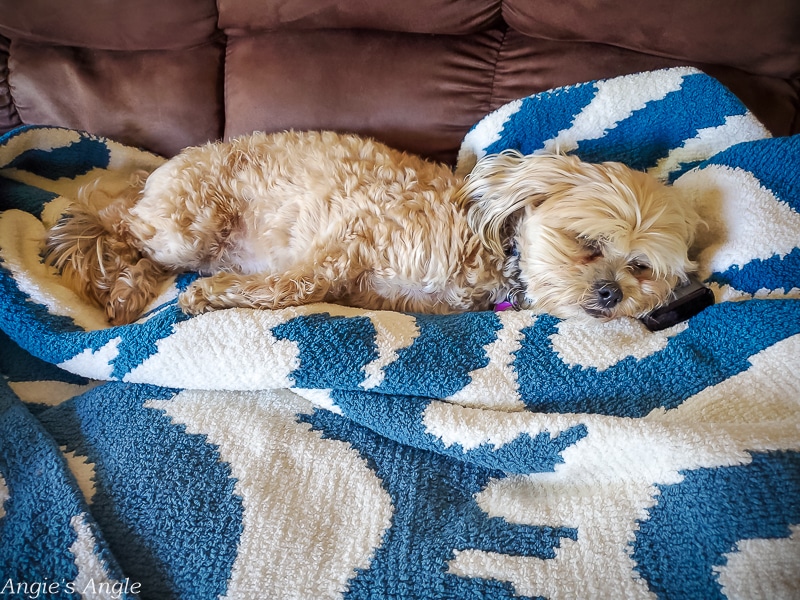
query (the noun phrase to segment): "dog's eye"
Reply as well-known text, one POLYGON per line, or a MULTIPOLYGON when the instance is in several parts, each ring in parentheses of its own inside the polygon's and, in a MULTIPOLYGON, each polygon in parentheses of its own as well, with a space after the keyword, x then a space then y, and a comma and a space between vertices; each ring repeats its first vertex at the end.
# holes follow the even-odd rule
POLYGON ((641 273, 649 269, 650 265, 645 262, 641 260, 634 260, 629 263, 629 266, 634 273, 641 273))
POLYGON ((602 243, 597 240, 593 240, 586 238, 580 238, 579 241, 585 250, 589 255, 590 259, 598 258, 603 256, 603 250, 602 243))

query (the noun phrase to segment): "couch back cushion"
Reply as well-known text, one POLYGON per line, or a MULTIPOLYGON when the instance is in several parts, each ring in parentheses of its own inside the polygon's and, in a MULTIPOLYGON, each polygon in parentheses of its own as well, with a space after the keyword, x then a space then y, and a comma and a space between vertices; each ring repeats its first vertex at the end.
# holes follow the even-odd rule
POLYGON ((754 74, 791 78, 800 77, 800 3, 796 0, 682 0, 666 3, 661 0, 642 0, 623 2, 616 0, 503 0, 503 16, 509 26, 528 36, 570 42, 593 42, 679 60, 735 67, 754 74))

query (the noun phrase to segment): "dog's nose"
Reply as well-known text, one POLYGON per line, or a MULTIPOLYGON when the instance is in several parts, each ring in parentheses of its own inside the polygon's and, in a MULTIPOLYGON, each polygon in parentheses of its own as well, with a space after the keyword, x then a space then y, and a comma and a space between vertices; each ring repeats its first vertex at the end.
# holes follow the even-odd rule
POLYGON ((597 298, 597 302, 600 307, 604 309, 610 309, 616 306, 623 298, 623 294, 619 284, 615 281, 604 280, 598 282, 594 285, 597 298))

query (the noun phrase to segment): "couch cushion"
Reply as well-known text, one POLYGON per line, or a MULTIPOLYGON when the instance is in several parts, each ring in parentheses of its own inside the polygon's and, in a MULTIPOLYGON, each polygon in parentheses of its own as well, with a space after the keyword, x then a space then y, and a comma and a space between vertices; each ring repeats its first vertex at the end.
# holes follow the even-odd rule
POLYGON ((503 0, 503 17, 510 26, 530 36, 563 41, 596 42, 686 61, 733 66, 757 74, 797 78, 800 74, 800 4, 797 0, 676 0, 666 3, 660 0, 642 0, 635 2, 620 2, 616 0, 503 0))
POLYGON ((222 50, 220 46, 208 44, 188 50, 162 51, 119 52, 12 42, 9 65, 10 79, 17 111, 25 123, 50 124, 82 129, 169 156, 185 147, 221 137, 222 98, 220 84, 222 50))
POLYGON ((490 109, 494 66, 503 35, 499 30, 464 36, 434 36, 371 31, 325 30, 273 32, 263 35, 230 39, 226 64, 226 136, 233 136, 256 130, 273 131, 285 129, 333 129, 375 136, 393 146, 443 160, 453 160, 461 139, 470 126, 490 109))

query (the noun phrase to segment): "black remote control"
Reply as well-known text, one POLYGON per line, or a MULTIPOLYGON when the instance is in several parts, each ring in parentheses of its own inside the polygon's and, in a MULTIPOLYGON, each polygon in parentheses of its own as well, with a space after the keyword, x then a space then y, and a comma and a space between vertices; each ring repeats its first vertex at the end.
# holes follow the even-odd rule
POLYGON ((673 294, 668 303, 657 308, 640 319, 650 331, 659 331, 691 318, 706 308, 713 305, 715 301, 713 291, 694 277, 690 277, 689 282, 674 289, 673 294))

